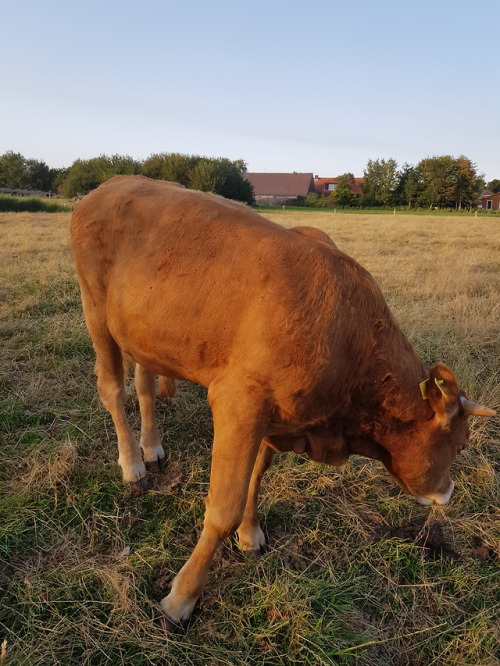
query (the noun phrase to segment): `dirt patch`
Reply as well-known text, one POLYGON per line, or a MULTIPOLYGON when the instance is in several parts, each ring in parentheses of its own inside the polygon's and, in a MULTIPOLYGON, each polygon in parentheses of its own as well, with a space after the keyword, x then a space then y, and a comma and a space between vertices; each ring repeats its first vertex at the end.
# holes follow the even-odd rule
POLYGON ((489 545, 484 543, 480 537, 473 537, 472 544, 473 548, 471 553, 473 558, 480 561, 485 561, 492 560, 496 559, 496 554, 494 549, 489 545))
POLYGON ((153 594, 156 599, 160 599, 169 592, 174 575, 166 562, 159 561, 154 564, 151 577, 152 589, 153 594))
POLYGON ((162 473, 149 473, 150 490, 155 494, 169 494, 183 481, 183 474, 180 465, 177 461, 168 461, 166 465, 166 470, 162 473))
POLYGON ((441 523, 437 521, 427 522, 423 519, 407 525, 390 526, 384 525, 379 525, 374 528, 376 534, 379 539, 383 538, 388 539, 397 539, 412 543, 421 548, 425 557, 430 560, 436 560, 445 557, 457 559, 458 555, 446 542, 441 523))
POLYGON ((302 540, 295 535, 289 534, 280 524, 269 531, 269 548, 272 550, 280 550, 283 559, 289 564, 290 568, 296 571, 303 571, 307 569, 312 572, 321 568, 316 561, 315 553, 313 547, 302 540))
MULTIPOLYGON (((436 560, 444 558, 451 559, 461 559, 462 555, 458 554, 446 541, 442 526, 439 521, 426 522, 423 518, 410 524, 397 526, 377 525, 373 527, 377 539, 397 539, 414 544, 423 550, 425 558, 431 560, 436 560)), ((497 554, 494 548, 479 537, 473 537, 471 544, 470 556, 474 559, 484 562, 497 559, 497 554)))

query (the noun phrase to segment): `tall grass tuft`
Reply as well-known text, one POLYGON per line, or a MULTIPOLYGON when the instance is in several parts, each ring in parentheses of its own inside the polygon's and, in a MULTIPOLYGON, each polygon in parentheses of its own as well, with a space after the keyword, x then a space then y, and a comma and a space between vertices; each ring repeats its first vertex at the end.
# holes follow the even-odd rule
POLYGON ((0 194, 0 212, 67 212, 69 208, 68 204, 54 201, 35 196, 23 197, 18 197, 0 194))

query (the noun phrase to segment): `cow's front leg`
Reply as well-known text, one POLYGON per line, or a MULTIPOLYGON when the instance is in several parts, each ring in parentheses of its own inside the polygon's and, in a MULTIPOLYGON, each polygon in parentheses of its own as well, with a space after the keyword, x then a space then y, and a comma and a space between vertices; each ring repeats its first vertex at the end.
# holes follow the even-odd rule
POLYGON ((239 390, 227 391, 223 394, 209 387, 209 400, 212 408, 214 425, 214 440, 209 492, 207 497, 204 524, 200 538, 191 556, 174 579, 170 594, 162 600, 161 607, 166 616, 174 625, 181 626, 187 623, 195 605, 207 582, 209 569, 213 557, 223 540, 235 532, 242 520, 247 499, 249 483, 264 428, 260 408, 249 402, 249 395, 242 395, 239 390))
POLYGON ((258 510, 258 496, 263 475, 270 465, 272 461, 274 453, 273 449, 266 444, 266 440, 262 440, 250 481, 247 500, 242 521, 237 531, 238 539, 240 547, 243 551, 258 555, 262 554, 265 543, 265 537, 259 523, 258 510))

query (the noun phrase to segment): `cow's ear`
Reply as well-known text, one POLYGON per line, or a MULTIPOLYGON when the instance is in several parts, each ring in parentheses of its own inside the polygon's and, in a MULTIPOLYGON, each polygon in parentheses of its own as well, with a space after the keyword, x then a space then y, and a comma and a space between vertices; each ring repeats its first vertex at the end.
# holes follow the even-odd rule
POLYGON ((426 398, 434 412, 436 420, 441 428, 448 429, 454 416, 458 413, 459 409, 458 401, 459 391, 458 383, 452 371, 444 364, 438 363, 429 370, 429 378, 426 384, 426 398))

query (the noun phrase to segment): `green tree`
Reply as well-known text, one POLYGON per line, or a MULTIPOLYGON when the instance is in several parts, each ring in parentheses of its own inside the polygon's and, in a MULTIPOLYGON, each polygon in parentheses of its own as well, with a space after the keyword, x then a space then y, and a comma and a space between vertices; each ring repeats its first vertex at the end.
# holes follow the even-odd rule
POLYGON ((25 162, 27 186, 30 189, 47 191, 51 189, 52 177, 51 170, 45 162, 28 158, 25 162))
POLYGON ((235 167, 242 176, 247 173, 247 163, 242 159, 238 159, 232 162, 235 167))
POLYGON ((141 168, 141 164, 129 156, 112 155, 112 156, 101 155, 101 156, 87 160, 76 160, 67 171, 60 186, 60 190, 63 195, 69 198, 73 197, 79 194, 85 194, 94 189, 114 175, 126 174, 131 175, 138 174, 141 168))
POLYGON ((51 183, 50 190, 54 192, 60 192, 61 190, 62 184, 67 174, 68 170, 67 168, 50 168, 51 178, 51 183))
POLYGON ((421 189, 421 182, 419 173, 417 169, 407 163, 405 163, 399 172, 399 179, 398 184, 394 191, 394 198, 393 203, 399 205, 405 205, 410 208, 415 204, 421 189))
POLYGON ((246 169, 246 165, 241 160, 233 162, 226 158, 201 158, 192 171, 190 176, 189 185, 190 188, 218 194, 227 198, 243 201, 251 205, 254 201, 253 188, 249 182, 244 178, 243 167, 246 169))
POLYGON ((452 156, 436 156, 422 159, 417 166, 417 170, 421 180, 422 188, 418 200, 419 205, 431 208, 446 207, 453 198, 453 194, 456 177, 456 168, 452 156))
POLYGON ((254 202, 253 187, 244 177, 246 170, 246 163, 242 160, 237 160, 233 162, 226 158, 211 158, 174 153, 152 154, 142 165, 141 174, 153 178, 177 182, 189 188, 218 194, 227 198, 243 201, 250 204, 254 202))
POLYGON ((102 181, 98 165, 96 160, 85 160, 77 159, 69 168, 61 184, 60 189, 62 195, 69 198, 79 195, 83 195, 98 187, 102 181))
POLYGON ((29 184, 28 177, 28 172, 25 158, 19 153, 15 153, 12 151, 8 151, 0 156, 0 187, 15 189, 16 188, 28 188, 29 184))
POLYGON ((16 189, 26 189, 47 191, 54 189, 52 185, 56 170, 50 168, 44 161, 33 159, 28 159, 19 153, 9 151, 0 156, 0 187, 16 189))
POLYGON ((189 185, 192 171, 202 158, 198 156, 191 156, 178 153, 160 153, 152 155, 145 160, 141 168, 141 173, 146 176, 151 178, 177 182, 189 188, 189 185))
POLYGON ((399 182, 399 177, 397 161, 391 158, 387 159, 369 160, 364 171, 363 200, 363 205, 372 206, 388 206, 394 204, 395 192, 399 182))
POLYGON ((127 155, 121 155, 115 154, 107 158, 109 165, 110 177, 113 175, 135 175, 139 174, 142 166, 142 163, 127 155))
POLYGON ((306 207, 318 208, 322 208, 326 207, 327 203, 327 199, 322 195, 315 192, 310 192, 304 197, 297 197, 297 204, 306 207))
POLYGON ((224 186, 226 177, 224 166, 219 161, 212 159, 201 159, 196 165, 190 174, 189 185, 192 189, 215 193, 220 193, 224 186))
POLYGON ((482 177, 478 175, 476 165, 463 155, 457 158, 447 155, 443 156, 436 156, 423 159, 416 167, 421 184, 421 190, 418 197, 418 204, 430 208, 439 207, 460 209, 464 206, 469 207, 474 205, 484 183, 482 177))
POLYGON ((210 158, 184 155, 177 153, 167 154, 153 154, 142 164, 130 157, 118 155, 108 156, 104 155, 88 160, 76 160, 66 172, 59 187, 62 194, 67 197, 72 197, 78 194, 86 194, 114 175, 121 174, 140 174, 153 178, 178 182, 190 188, 213 192, 226 197, 252 203, 254 199, 252 186, 244 178, 245 164, 241 159, 234 162, 224 158, 210 158))
POLYGON ((476 165, 469 159, 464 156, 459 156, 456 161, 456 183, 454 196, 455 200, 455 208, 460 209, 463 207, 469 208, 476 205, 479 195, 484 186, 483 176, 478 174, 476 165))
POLYGON ((500 181, 499 179, 495 179, 487 183, 487 189, 495 193, 500 192, 500 181))
POLYGON ((353 206, 359 200, 359 195, 356 194, 351 190, 355 183, 354 175, 351 173, 345 173, 338 177, 336 189, 328 196, 327 201, 330 206, 339 206, 343 208, 353 206))

